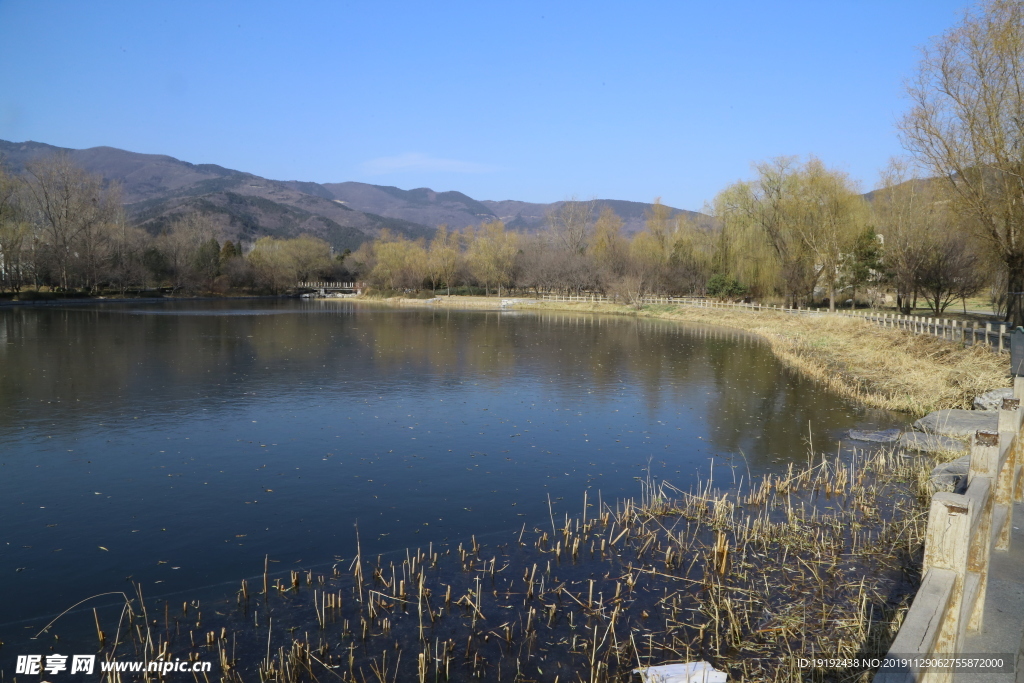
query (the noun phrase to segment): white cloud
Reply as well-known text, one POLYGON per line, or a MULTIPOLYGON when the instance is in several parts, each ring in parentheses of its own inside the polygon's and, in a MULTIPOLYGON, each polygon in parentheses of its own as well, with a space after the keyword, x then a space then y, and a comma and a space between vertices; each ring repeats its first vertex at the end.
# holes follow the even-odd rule
POLYGON ((369 175, 381 175, 398 172, 409 171, 434 171, 460 173, 486 173, 496 171, 495 167, 471 162, 449 159, 437 158, 418 153, 407 153, 396 156, 376 158, 362 163, 362 170, 369 175))

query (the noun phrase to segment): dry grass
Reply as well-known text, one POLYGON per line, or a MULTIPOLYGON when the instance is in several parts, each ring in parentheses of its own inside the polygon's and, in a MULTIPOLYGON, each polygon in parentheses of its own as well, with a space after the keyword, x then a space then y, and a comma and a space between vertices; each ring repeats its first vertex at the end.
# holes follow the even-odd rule
POLYGON ((443 295, 428 299, 421 299, 398 297, 383 298, 369 297, 336 298, 321 299, 325 302, 331 302, 375 304, 405 307, 409 306, 420 307, 443 307, 459 309, 465 308, 495 310, 501 310, 501 299, 514 297, 454 296, 449 297, 443 295))
POLYGON ((621 305, 555 302, 544 302, 535 307, 543 309, 563 309, 634 315, 737 328, 753 333, 765 339, 783 362, 841 394, 878 408, 921 414, 944 408, 969 408, 974 396, 987 390, 1009 385, 1008 358, 979 347, 965 347, 955 343, 878 326, 862 319, 824 315, 801 315, 769 311, 694 308, 671 305, 653 305, 637 311, 621 305))

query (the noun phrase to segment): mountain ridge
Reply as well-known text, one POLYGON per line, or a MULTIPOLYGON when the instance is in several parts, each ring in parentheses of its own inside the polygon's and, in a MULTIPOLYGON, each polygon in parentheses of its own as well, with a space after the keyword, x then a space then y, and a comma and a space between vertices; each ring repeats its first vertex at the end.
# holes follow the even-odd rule
MULTIPOLYGON (((72 162, 89 172, 101 175, 106 183, 119 182, 126 211, 132 222, 156 235, 182 214, 197 210, 215 221, 222 238, 247 243, 265 235, 284 237, 307 233, 323 238, 337 250, 357 248, 364 241, 378 237, 384 229, 414 239, 431 236, 441 223, 457 230, 500 218, 512 229, 532 233, 545 227, 548 215, 565 202, 539 203, 511 200, 477 200, 457 190, 438 191, 424 187, 409 189, 351 181, 329 183, 295 180, 275 180, 210 163, 196 164, 167 155, 139 153, 108 146, 79 149, 64 148, 35 141, 13 142, 0 140, 0 162, 16 173, 23 173, 28 163, 53 154, 66 153, 72 162)), ((608 206, 623 220, 626 234, 642 231, 649 203, 594 199, 595 214, 608 206)), ((683 214, 705 218, 703 214, 669 207, 673 216, 683 214)))

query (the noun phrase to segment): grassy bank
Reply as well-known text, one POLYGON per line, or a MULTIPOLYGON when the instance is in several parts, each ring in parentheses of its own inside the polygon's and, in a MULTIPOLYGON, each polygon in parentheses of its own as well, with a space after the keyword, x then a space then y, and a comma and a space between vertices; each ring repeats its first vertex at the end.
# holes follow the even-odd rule
POLYGON ((840 394, 874 407, 920 414, 943 408, 969 408, 974 396, 987 390, 1010 385, 1008 356, 997 354, 980 347, 966 347, 931 337, 880 327, 863 319, 826 315, 798 315, 781 312, 694 308, 671 305, 649 305, 638 311, 622 305, 561 302, 542 302, 529 307, 541 310, 569 310, 632 315, 732 327, 758 335, 767 341, 778 358, 788 365, 840 394))

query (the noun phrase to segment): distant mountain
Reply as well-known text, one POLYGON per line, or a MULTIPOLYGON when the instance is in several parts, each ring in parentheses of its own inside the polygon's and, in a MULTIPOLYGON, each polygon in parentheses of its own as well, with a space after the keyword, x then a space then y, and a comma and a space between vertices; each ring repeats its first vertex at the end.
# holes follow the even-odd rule
POLYGON ((67 149, 36 142, 15 143, 0 141, 0 160, 15 172, 22 172, 26 162, 60 152, 66 152, 73 162, 90 172, 121 183, 126 210, 133 221, 154 234, 158 233, 180 215, 195 210, 211 216, 221 229, 222 238, 251 243, 261 235, 288 236, 307 233, 322 237, 337 249, 356 248, 363 242, 378 235, 384 228, 415 238, 432 235, 433 229, 424 225, 355 210, 329 198, 295 189, 288 184, 211 164, 193 164, 163 155, 140 154, 108 147, 99 147, 82 150, 67 149))
MULTIPOLYGON (((548 214, 563 203, 542 204, 517 201, 478 201, 458 191, 437 192, 428 188, 406 189, 355 182, 323 183, 272 180, 211 164, 193 164, 163 155, 140 154, 109 147, 73 150, 35 142, 14 143, 0 140, 0 161, 16 173, 22 172, 28 161, 65 151, 72 161, 88 171, 102 175, 107 182, 120 182, 127 212, 134 222, 156 235, 177 217, 191 211, 199 211, 215 219, 224 238, 248 243, 263 235, 286 237, 306 232, 323 238, 338 250, 353 249, 387 229, 411 238, 430 237, 440 223, 458 229, 501 218, 511 229, 532 232, 544 228, 548 214)), ((607 205, 624 220, 626 233, 641 231, 651 204, 616 200, 595 200, 597 212, 607 205)), ((672 209, 673 215, 681 213, 702 217, 699 213, 672 209)))

